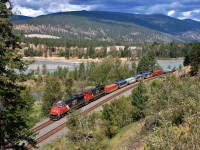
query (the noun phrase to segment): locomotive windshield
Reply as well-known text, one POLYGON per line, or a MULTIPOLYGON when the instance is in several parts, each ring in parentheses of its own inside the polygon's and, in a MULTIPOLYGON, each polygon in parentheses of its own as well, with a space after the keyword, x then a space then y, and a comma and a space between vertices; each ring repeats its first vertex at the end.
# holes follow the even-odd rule
POLYGON ((55 103, 54 102, 53 107, 60 108, 61 108, 64 103, 62 102, 57 102, 59 103, 55 103))

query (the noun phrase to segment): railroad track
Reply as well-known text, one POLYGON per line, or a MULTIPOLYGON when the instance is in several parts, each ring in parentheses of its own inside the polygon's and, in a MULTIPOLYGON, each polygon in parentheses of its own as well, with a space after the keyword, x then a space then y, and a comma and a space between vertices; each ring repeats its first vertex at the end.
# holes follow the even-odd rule
POLYGON ((31 130, 35 133, 39 131, 47 126, 52 124, 52 123, 55 121, 49 120, 48 121, 32 129, 34 130, 31 130))
MULTIPOLYGON (((119 91, 105 99, 96 104, 85 110, 81 112, 81 115, 85 115, 90 112, 94 110, 100 106, 110 101, 114 98, 131 89, 137 86, 139 82, 137 82, 135 83, 130 85, 126 87, 122 88, 123 89, 119 91)), ((67 126, 68 122, 69 121, 65 121, 65 122, 56 127, 49 132, 36 139, 36 145, 40 144, 41 143, 53 135, 61 130, 67 126)), ((53 123, 55 122, 50 120, 41 125, 34 128, 33 131, 34 133, 35 131, 35 133, 44 128, 52 124, 53 123)), ((158 76, 150 78, 144 80, 142 81, 147 82, 149 81, 166 75, 161 75, 159 76, 158 76)), ((30 144, 25 147, 28 149, 30 149, 34 147, 30 144)))

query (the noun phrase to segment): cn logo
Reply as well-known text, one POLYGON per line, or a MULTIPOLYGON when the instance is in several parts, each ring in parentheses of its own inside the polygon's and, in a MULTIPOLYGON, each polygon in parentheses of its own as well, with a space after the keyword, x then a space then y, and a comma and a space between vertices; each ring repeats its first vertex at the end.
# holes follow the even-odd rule
POLYGON ((72 103, 72 105, 76 105, 77 104, 77 100, 73 100, 72 103))

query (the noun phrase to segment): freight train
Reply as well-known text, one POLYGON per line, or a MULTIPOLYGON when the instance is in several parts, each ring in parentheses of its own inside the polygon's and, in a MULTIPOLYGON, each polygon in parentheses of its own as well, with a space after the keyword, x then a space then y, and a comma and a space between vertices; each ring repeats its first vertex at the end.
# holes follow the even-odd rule
POLYGON ((79 108, 105 95, 106 94, 108 94, 117 90, 133 83, 139 81, 156 76, 162 75, 162 74, 171 72, 173 70, 164 70, 166 71, 159 70, 155 70, 157 71, 142 73, 144 74, 139 74, 134 77, 131 77, 127 79, 119 81, 113 84, 107 85, 99 85, 93 88, 86 90, 81 93, 79 93, 69 98, 61 100, 57 102, 55 102, 51 108, 49 118, 50 116, 50 120, 58 120, 68 113, 70 109, 79 108))

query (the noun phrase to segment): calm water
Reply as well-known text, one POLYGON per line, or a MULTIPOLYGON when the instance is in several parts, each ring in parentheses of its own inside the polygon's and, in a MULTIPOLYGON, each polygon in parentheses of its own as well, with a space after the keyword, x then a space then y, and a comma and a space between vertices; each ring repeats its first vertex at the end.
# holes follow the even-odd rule
MULTIPOLYGON (((57 68, 58 66, 63 67, 65 67, 69 69, 70 70, 74 70, 74 68, 79 66, 81 62, 82 61, 78 61, 62 60, 57 60, 53 61, 47 60, 45 61, 35 61, 33 64, 29 65, 29 67, 27 71, 27 73, 31 71, 32 70, 36 70, 38 66, 41 70, 43 68, 41 67, 45 64, 46 65, 49 72, 54 72, 57 68)), ((183 60, 157 60, 157 61, 161 66, 164 69, 168 68, 169 65, 172 68, 176 67, 177 69, 181 64, 183 67, 183 60)), ((126 62, 129 64, 130 64, 130 62, 126 62)), ((137 61, 136 64, 138 63, 137 61)))
POLYGON ((69 70, 73 70, 74 68, 79 66, 81 62, 76 61, 62 60, 54 60, 56 61, 44 60, 46 61, 42 60, 44 61, 35 61, 33 64, 29 65, 29 67, 27 71, 28 72, 32 71, 30 70, 36 70, 39 66, 40 70, 42 70, 42 66, 45 65, 46 65, 47 68, 49 72, 54 72, 57 68, 58 66, 68 68, 69 70))

